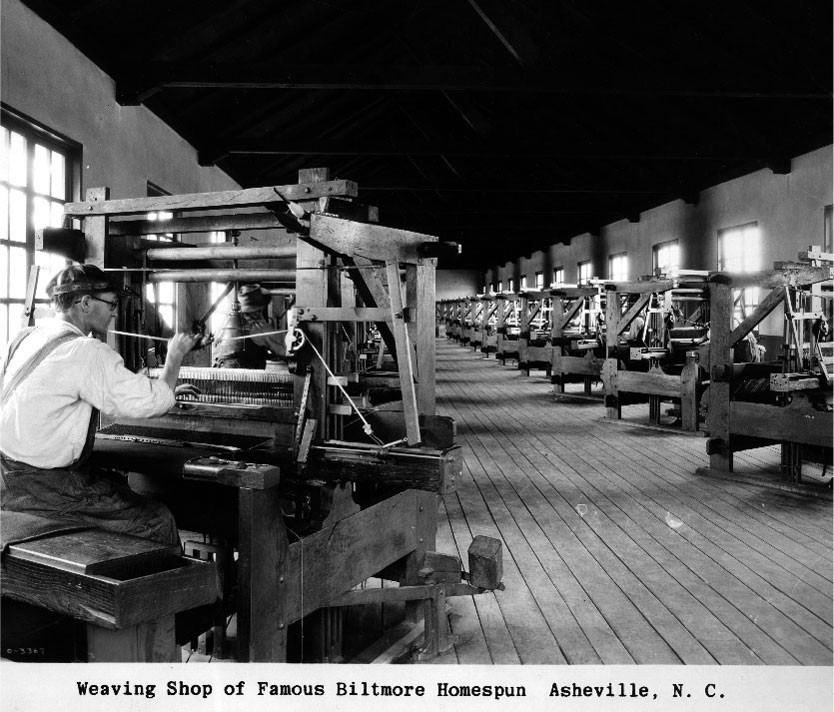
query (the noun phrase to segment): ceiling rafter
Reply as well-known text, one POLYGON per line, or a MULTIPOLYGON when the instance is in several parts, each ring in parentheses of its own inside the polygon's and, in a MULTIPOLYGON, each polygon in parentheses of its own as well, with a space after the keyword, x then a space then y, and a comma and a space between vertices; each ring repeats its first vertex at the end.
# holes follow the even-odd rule
POLYGON ((730 77, 722 87, 708 81, 691 82, 689 87, 673 83, 667 79, 642 76, 639 80, 624 84, 613 73, 595 78, 568 76, 548 70, 525 70, 468 66, 383 65, 375 64, 329 64, 283 65, 251 63, 185 62, 149 62, 125 71, 117 82, 117 98, 122 105, 141 103, 163 89, 187 88, 248 90, 303 89, 402 91, 457 91, 535 94, 544 93, 592 95, 675 96, 692 96, 746 99, 807 99, 830 100, 832 92, 810 87, 775 87, 764 85, 739 84, 734 88, 730 77))
POLYGON ((467 141, 441 142, 425 139, 399 139, 395 142, 386 139, 345 137, 338 139, 318 139, 314 141, 302 138, 293 139, 282 136, 277 138, 249 139, 231 139, 223 142, 223 154, 274 156, 304 154, 314 156, 349 155, 364 154, 383 157, 412 155, 419 157, 444 155, 462 157, 556 157, 565 159, 670 162, 684 161, 705 162, 717 162, 733 160, 751 160, 760 154, 756 152, 725 151, 717 153, 692 147, 687 151, 681 146, 669 148, 659 145, 642 150, 622 151, 612 146, 609 150, 570 147, 508 137, 486 141, 467 141))
POLYGON ((381 215, 401 227, 460 241, 466 249, 449 264, 470 267, 511 259, 622 220, 680 198, 693 204, 702 190, 757 170, 790 171, 794 157, 832 144, 832 66, 817 59, 832 54, 830 5, 823 12, 794 4, 712 0, 696 5, 647 0, 643 3, 587 3, 576 0, 396 0, 281 0, 185 0, 174 5, 164 0, 79 0, 69 12, 56 0, 20 0, 51 23, 116 81, 121 101, 144 104, 197 149, 201 162, 215 165, 243 187, 294 182, 299 169, 323 166, 360 184, 364 202, 379 205, 381 215))
POLYGON ((522 3, 517 2, 510 5, 500 0, 468 0, 470 6, 512 57, 521 66, 533 66, 539 58, 539 48, 537 44, 531 37, 527 28, 518 17, 520 13, 524 8, 522 3))

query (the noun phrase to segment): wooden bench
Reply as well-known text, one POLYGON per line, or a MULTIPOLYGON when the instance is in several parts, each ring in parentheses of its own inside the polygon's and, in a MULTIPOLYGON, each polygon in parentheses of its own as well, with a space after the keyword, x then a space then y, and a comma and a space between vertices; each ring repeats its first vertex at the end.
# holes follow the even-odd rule
POLYGON ((174 614, 214 602, 220 594, 215 564, 182 557, 178 546, 166 546, 144 539, 96 530, 90 530, 51 536, 9 546, 0 566, 0 591, 4 598, 24 602, 74 619, 86 625, 86 655, 89 662, 172 662, 181 660, 175 639, 174 614))

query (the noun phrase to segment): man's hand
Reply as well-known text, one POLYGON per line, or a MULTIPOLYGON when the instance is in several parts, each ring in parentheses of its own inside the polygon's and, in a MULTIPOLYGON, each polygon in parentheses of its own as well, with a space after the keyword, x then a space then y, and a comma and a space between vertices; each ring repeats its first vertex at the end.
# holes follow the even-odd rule
POLYGON ((201 390, 196 385, 188 383, 176 385, 175 391, 175 395, 178 399, 187 398, 195 398, 201 394, 201 390))
POLYGON ((168 343, 168 352, 166 360, 160 379, 166 382, 171 389, 175 390, 177 386, 177 379, 182 362, 185 356, 200 343, 200 339, 199 335, 183 332, 174 335, 168 343))
POLYGON ((168 343, 168 359, 173 359, 179 363, 181 363, 186 354, 198 346, 201 342, 200 336, 195 334, 181 332, 174 335, 168 343))

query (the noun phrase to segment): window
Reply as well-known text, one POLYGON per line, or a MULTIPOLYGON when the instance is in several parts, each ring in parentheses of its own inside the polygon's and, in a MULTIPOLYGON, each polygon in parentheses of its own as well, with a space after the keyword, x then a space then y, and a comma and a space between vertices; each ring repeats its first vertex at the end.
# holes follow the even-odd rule
POLYGON ((538 291, 544 288, 544 279, 543 272, 535 272, 535 286, 538 291))
POLYGON ((498 288, 497 286, 498 292, 503 292, 504 290, 504 285, 503 280, 502 280, 498 282, 498 288))
POLYGON ((520 284, 520 289, 525 291, 528 287, 527 278, 526 274, 521 277, 520 284))
MULTIPOLYGON (((752 272, 760 269, 761 256, 760 251, 761 247, 760 232, 756 222, 719 231, 718 236, 718 267, 719 271, 740 272, 752 272)), ((749 314, 759 303, 759 289, 755 287, 750 287, 743 290, 735 290, 734 299, 736 305, 734 311, 735 319, 739 321, 749 314)))
POLYGON ((675 273, 680 267, 679 256, 679 246, 677 240, 657 244, 653 246, 653 271, 658 272, 663 275, 670 275, 675 273))
POLYGON ((35 250, 35 231, 45 227, 61 227, 64 222, 63 205, 72 198, 72 169, 78 148, 3 110, 0 132, 0 345, 4 345, 20 328, 30 267, 34 265, 41 267, 35 303, 48 303, 45 287, 52 275, 67 264, 63 257, 35 250))
MULTIPOLYGON (((146 219, 150 221, 161 221, 159 222, 170 220, 173 218, 173 213, 166 211, 159 211, 146 214, 146 219)), ((145 234, 145 238, 152 241, 171 242, 175 242, 175 237, 173 233, 145 234)), ((164 228, 164 224, 159 227, 164 228)))
POLYGON ((723 271, 736 272, 752 272, 760 269, 760 233, 756 222, 741 226, 718 231, 718 269, 723 271))
POLYGON ((581 262, 577 264, 578 284, 586 284, 592 277, 592 265, 590 260, 588 261, 581 262))
POLYGON ((628 278, 628 260, 626 252, 620 254, 609 256, 609 279, 616 281, 626 281, 628 278))
MULTIPOLYGON (((832 245, 831 244, 831 205, 826 205, 822 213, 822 251, 831 254, 832 245)), ((822 309, 830 326, 834 318, 834 302, 830 299, 822 299, 822 309)))
POLYGON ((508 278, 508 289, 510 292, 514 291, 514 281, 511 277, 509 280, 508 278))
MULTIPOLYGON (((160 283, 149 283, 145 285, 145 299, 154 306, 158 314, 168 327, 176 330, 175 316, 176 312, 176 285, 172 282, 164 282, 160 283)), ((166 211, 148 213, 145 218, 150 221, 158 221, 162 223, 159 228, 164 228, 164 222, 173 219, 174 213, 166 211)), ((145 235, 146 239, 163 242, 177 242, 175 234, 168 232, 159 232, 161 233, 145 235)), ((157 197, 170 194, 149 181, 147 187, 147 197, 157 197)))
MULTIPOLYGON (((212 333, 218 334, 225 324, 228 317, 228 308, 224 309, 222 305, 219 305, 212 314, 210 318, 209 328, 212 333)), ((212 282, 210 286, 210 296, 211 304, 214 304, 220 297, 226 288, 227 284, 216 282, 212 282)), ((211 244, 224 244, 227 240, 226 233, 221 231, 214 231, 209 234, 211 244)))
POLYGON ((552 282, 553 286, 557 286, 561 285, 565 283, 565 275, 563 267, 558 267, 553 269, 553 278, 552 282))

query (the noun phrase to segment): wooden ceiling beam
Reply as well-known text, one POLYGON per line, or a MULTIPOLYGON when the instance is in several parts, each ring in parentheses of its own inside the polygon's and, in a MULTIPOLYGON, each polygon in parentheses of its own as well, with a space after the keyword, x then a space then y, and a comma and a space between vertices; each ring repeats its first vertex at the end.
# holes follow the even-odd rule
POLYGON ((665 195, 668 191, 668 186, 646 187, 641 188, 609 186, 577 186, 570 183, 563 185, 544 185, 537 183, 502 185, 487 183, 449 184, 429 184, 397 182, 392 182, 372 184, 363 183, 362 188, 364 192, 398 192, 403 191, 426 192, 477 193, 534 194, 539 193, 621 195, 665 195))
POLYGON ((755 99, 807 99, 830 100, 833 92, 814 87, 777 89, 772 86, 727 88, 730 79, 722 86, 712 85, 705 80, 700 86, 686 86, 681 83, 672 84, 668 78, 640 76, 640 83, 623 83, 618 76, 590 76, 582 72, 556 72, 549 70, 498 69, 469 66, 364 65, 335 64, 278 66, 274 63, 150 62, 125 70, 117 80, 117 100, 124 105, 139 104, 162 89, 189 88, 267 90, 345 90, 458 91, 516 93, 547 93, 597 95, 670 96, 688 96, 755 99))
POLYGON ((286 155, 335 156, 369 155, 379 157, 398 157, 403 156, 426 157, 448 156, 467 157, 550 157, 591 160, 640 161, 687 161, 710 162, 752 160, 759 158, 758 154, 741 155, 737 153, 700 151, 695 146, 684 151, 679 148, 664 152, 662 145, 648 151, 580 150, 542 142, 530 142, 507 140, 484 142, 464 142, 441 143, 410 139, 385 141, 372 141, 347 137, 342 139, 324 140, 296 139, 281 137, 277 139, 228 139, 201 152, 201 165, 204 156, 209 157, 214 154, 231 155, 279 156, 286 155))
POLYGON ((468 0, 470 6, 517 63, 521 66, 530 66, 536 63, 539 56, 539 48, 537 44, 530 36, 527 29, 519 18, 519 12, 522 6, 519 2, 509 4, 500 0, 468 0))

